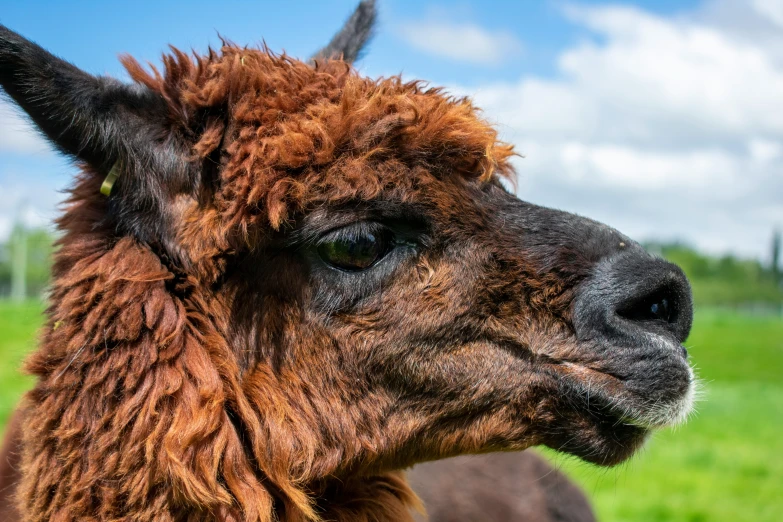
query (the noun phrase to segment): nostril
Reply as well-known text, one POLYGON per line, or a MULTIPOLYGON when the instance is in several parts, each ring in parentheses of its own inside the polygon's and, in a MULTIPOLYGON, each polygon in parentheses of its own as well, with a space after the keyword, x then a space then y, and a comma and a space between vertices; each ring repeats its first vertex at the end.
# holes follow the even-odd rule
POLYGON ((653 302, 649 307, 650 316, 654 319, 663 320, 669 322, 670 318, 670 312, 669 303, 668 299, 664 297, 660 299, 660 301, 653 302))
POLYGON ((689 283, 680 268, 664 260, 652 257, 640 249, 605 258, 596 267, 594 273, 579 289, 574 305, 574 325, 578 336, 585 338, 601 337, 612 343, 638 343, 649 334, 666 337, 670 341, 685 342, 690 331, 693 316, 692 297, 689 283))
POLYGON ((671 323, 675 323, 677 319, 677 304, 676 295, 667 289, 659 289, 620 307, 617 312, 619 316, 632 321, 671 323))

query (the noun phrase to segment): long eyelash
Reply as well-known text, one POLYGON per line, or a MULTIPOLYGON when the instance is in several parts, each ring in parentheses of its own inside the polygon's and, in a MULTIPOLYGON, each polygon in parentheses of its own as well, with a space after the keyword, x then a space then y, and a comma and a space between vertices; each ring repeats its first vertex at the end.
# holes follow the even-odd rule
POLYGON ((371 234, 374 235, 391 234, 390 230, 382 224, 375 222, 362 221, 327 232, 315 241, 315 245, 319 245, 330 242, 339 241, 352 241, 371 234))

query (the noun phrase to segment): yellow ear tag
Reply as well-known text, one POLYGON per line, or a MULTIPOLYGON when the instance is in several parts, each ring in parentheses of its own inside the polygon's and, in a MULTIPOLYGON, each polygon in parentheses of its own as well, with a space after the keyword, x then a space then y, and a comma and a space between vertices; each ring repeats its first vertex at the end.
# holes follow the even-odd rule
POLYGON ((100 188, 100 193, 108 197, 111 193, 113 186, 120 174, 119 169, 119 162, 116 162, 104 180, 100 188))

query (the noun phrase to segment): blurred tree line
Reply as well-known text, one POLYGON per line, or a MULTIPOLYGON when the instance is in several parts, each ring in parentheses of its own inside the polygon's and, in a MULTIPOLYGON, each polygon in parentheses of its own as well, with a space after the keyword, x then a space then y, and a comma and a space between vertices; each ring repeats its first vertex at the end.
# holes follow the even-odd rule
POLYGON ((12 231, 8 239, 0 244, 0 298, 9 298, 22 299, 32 297, 39 297, 43 295, 49 282, 55 236, 49 231, 45 229, 26 229, 18 224, 12 231))
MULTIPOLYGON (((770 263, 765 265, 756 260, 742 259, 729 255, 717 257, 704 254, 683 243, 647 243, 645 248, 654 253, 660 255, 681 266, 691 281, 696 304, 700 306, 738 306, 758 304, 776 307, 783 310, 783 278, 780 231, 776 231, 772 237, 770 263)), ((26 229, 17 225, 8 239, 0 244, 0 298, 10 298, 16 293, 16 298, 39 297, 45 293, 48 284, 53 251, 54 234, 46 229, 26 229)))
POLYGON ((767 305, 783 310, 783 279, 781 275, 781 239, 779 231, 775 231, 771 243, 771 262, 767 266, 757 260, 743 259, 731 255, 713 256, 701 253, 686 244, 678 243, 648 243, 644 246, 650 251, 663 257, 679 265, 687 275, 692 285, 695 304, 699 306, 722 306, 767 305))

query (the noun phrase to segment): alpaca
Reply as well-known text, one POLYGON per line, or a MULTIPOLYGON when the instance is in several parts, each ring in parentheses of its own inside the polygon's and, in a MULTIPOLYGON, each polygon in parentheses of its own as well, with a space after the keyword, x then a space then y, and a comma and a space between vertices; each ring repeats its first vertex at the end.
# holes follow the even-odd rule
MULTIPOLYGON (((595 520, 589 504, 580 490, 563 475, 537 456, 529 452, 483 455, 468 459, 454 458, 417 465, 407 474, 413 488, 421 499, 432 522, 448 520, 520 521, 533 522, 589 522, 595 520), (508 486, 500 490, 494 485, 499 482, 508 486), (493 512, 482 508, 487 504, 493 506, 493 512), (453 506, 465 504, 464 509, 455 510, 453 506), (490 498, 486 492, 494 492, 490 498)), ((20 478, 19 459, 21 452, 21 434, 22 412, 17 410, 9 422, 4 443, 0 451, 0 522, 17 522, 22 519, 14 504, 14 494, 20 478)), ((354 62, 369 37, 375 20, 374 4, 365 0, 329 44, 317 53, 313 61, 339 55, 346 61, 354 62)))
POLYGON ((682 344, 693 320, 690 289, 681 269, 651 256, 625 235, 589 219, 523 202, 506 190, 501 179, 513 177, 512 148, 501 142, 470 101, 417 82, 363 78, 342 59, 316 59, 312 65, 266 50, 233 46, 192 57, 173 49, 161 71, 148 71, 130 57, 122 58, 133 84, 87 74, 0 25, 0 85, 55 145, 82 165, 58 225, 62 233, 54 267, 49 310, 39 347, 25 365, 38 381, 25 397, 19 504, 24 520, 408 521, 418 502, 400 470, 420 462, 470 453, 519 450, 541 444, 608 466, 632 456, 652 430, 682 421, 691 409, 695 381, 682 344))
POLYGON ((425 505, 427 517, 421 516, 415 520, 440 522, 595 522, 595 517, 589 504, 581 490, 563 474, 555 469, 542 458, 529 451, 521 452, 463 456, 416 465, 407 474, 409 483, 425 505))

